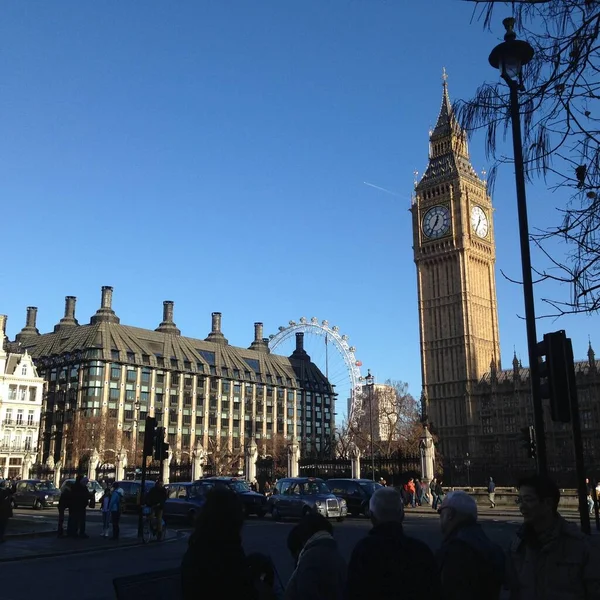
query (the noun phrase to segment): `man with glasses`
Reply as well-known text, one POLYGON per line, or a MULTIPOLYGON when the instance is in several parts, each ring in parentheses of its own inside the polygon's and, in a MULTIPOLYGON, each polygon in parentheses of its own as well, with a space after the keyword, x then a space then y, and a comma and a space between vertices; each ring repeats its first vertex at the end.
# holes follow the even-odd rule
POLYGON ((581 533, 576 525, 568 522, 557 512, 561 493, 555 483, 548 478, 536 475, 521 480, 518 485, 518 505, 525 521, 510 546, 508 570, 511 600, 547 599, 558 600, 600 600, 600 552, 597 544, 590 543, 590 538, 581 533))
POLYGON ((452 491, 445 497, 438 511, 440 515, 440 524, 443 537, 443 544, 437 555, 440 572, 442 591, 441 597, 445 600, 498 600, 504 578, 505 564, 503 550, 490 540, 477 522, 478 512, 476 503, 473 497, 463 491, 452 491))

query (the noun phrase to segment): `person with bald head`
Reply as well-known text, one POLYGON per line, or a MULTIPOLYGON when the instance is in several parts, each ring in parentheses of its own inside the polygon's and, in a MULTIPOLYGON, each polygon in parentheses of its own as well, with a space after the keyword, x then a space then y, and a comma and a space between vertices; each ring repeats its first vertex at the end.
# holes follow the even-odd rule
POLYGON ((439 509, 441 531, 444 539, 442 546, 437 555, 442 587, 442 597, 446 600, 497 600, 500 595, 505 573, 505 561, 502 549, 490 540, 477 522, 478 511, 475 499, 464 491, 451 491, 444 499, 439 509))
POLYGON ((433 553, 425 543, 405 535, 402 524, 404 517, 404 506, 401 496, 394 488, 386 487, 377 490, 371 497, 369 507, 373 526, 368 535, 357 543, 352 554, 348 568, 348 578, 345 596, 347 600, 390 600, 412 598, 440 598, 439 577, 433 553))

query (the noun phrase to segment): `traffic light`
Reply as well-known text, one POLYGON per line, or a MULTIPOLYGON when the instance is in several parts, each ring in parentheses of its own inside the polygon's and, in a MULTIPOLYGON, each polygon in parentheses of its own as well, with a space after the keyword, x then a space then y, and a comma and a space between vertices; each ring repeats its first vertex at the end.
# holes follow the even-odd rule
POLYGON ((156 429, 156 433, 154 451, 154 459, 158 461, 163 461, 168 459, 169 445, 165 440, 165 434, 166 432, 164 427, 160 427, 156 429))
POLYGON ((147 416, 145 421, 144 444, 143 449, 143 453, 144 457, 151 456, 153 455, 154 444, 156 433, 157 425, 157 421, 155 417, 147 416))
POLYGON ((571 421, 571 404, 576 398, 576 387, 572 345, 570 339, 566 337, 565 331, 561 330, 553 333, 545 334, 543 342, 539 343, 537 347, 539 356, 543 356, 546 360, 540 364, 540 375, 541 397, 549 399, 552 420, 567 423, 571 421))
POLYGON ((535 435, 535 429, 532 425, 527 427, 521 428, 522 438, 523 442, 522 447, 526 449, 530 458, 536 458, 537 456, 536 440, 535 435))

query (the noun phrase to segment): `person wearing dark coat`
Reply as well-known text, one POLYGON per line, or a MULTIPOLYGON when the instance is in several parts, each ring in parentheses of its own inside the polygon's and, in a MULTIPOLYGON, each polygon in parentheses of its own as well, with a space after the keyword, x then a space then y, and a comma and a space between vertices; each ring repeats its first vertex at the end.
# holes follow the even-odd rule
POLYGON ((249 561, 242 546, 241 534, 244 518, 244 510, 240 498, 230 489, 223 486, 219 486, 207 494, 206 501, 198 515, 194 532, 190 538, 188 548, 181 563, 182 600, 196 600, 206 595, 208 589, 215 589, 213 582, 221 582, 227 597, 243 600, 261 600, 269 597, 269 586, 265 581, 271 582, 270 573, 256 573, 256 562, 249 561))
POLYGON ((9 518, 12 516, 11 495, 12 497, 11 491, 6 486, 6 482, 2 481, 0 484, 0 543, 5 542, 5 534, 9 518))
POLYGON ((503 550, 490 540, 477 522, 477 505, 474 499, 464 491, 449 492, 439 508, 443 544, 437 554, 442 590, 443 600, 498 600, 503 582, 505 570, 505 562, 503 550))
POLYGON ((67 537, 74 537, 87 538, 89 537, 86 533, 86 510, 91 501, 91 494, 87 487, 88 478, 79 475, 71 488, 68 504, 69 514, 67 529, 67 537))
POLYGON ((435 599, 440 598, 439 575, 433 553, 425 543, 405 535, 402 525, 404 514, 404 508, 401 496, 394 488, 387 487, 377 490, 371 497, 369 506, 373 527, 367 536, 358 542, 352 554, 348 567, 348 576, 345 596, 347 600, 389 600, 413 598, 422 598, 435 599))
POLYGON ((330 522, 323 516, 315 513, 310 513, 302 518, 299 524, 292 529, 288 537, 288 547, 296 563, 296 567, 286 587, 284 600, 342 600, 344 596, 344 590, 347 570, 346 563, 339 552, 337 543, 333 538, 333 528, 330 522))

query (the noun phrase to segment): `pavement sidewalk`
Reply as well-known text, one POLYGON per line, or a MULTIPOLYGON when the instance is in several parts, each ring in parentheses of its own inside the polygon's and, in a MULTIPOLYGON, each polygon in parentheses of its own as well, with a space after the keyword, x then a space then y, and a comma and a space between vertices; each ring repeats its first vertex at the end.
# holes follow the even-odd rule
MULTIPOLYGON (((121 526, 120 539, 116 540, 101 537, 102 527, 100 523, 88 522, 86 528, 88 539, 58 538, 55 530, 52 535, 45 533, 43 537, 18 536, 7 537, 6 542, 0 545, 0 562, 16 561, 37 558, 102 551, 138 545, 142 543, 137 536, 137 527, 131 526, 121 526)), ((176 538, 177 532, 167 531, 166 540, 176 538)))

